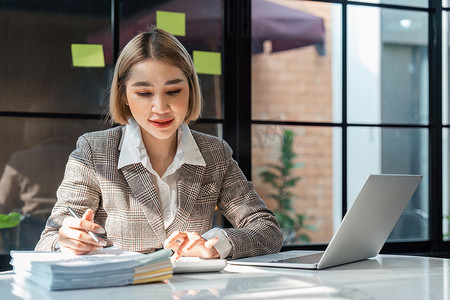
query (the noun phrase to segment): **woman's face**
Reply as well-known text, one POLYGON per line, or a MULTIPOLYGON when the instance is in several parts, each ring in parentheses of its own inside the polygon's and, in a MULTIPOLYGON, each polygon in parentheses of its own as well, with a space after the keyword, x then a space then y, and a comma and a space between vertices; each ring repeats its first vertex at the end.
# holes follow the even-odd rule
POLYGON ((188 80, 182 70, 172 65, 165 62, 152 59, 148 59, 133 66, 130 70, 129 78, 126 84, 126 95, 127 103, 134 118, 140 126, 143 136, 148 134, 157 139, 167 139, 174 136, 178 128, 183 122, 187 114, 189 102, 189 85, 188 80))

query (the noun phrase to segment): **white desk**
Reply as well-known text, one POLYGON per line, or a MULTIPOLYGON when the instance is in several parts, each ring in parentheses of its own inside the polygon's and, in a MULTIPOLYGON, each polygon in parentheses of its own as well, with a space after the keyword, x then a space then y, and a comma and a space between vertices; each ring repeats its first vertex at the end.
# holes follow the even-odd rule
POLYGON ((32 287, 21 291, 16 289, 13 271, 0 273, 0 300, 17 299, 56 299, 60 300, 117 299, 241 299, 297 299, 301 298, 318 299, 437 299, 450 300, 450 259, 445 259, 407 256, 379 255, 376 259, 372 259, 323 270, 301 270, 228 266, 222 273, 211 273, 176 275, 165 284, 160 283, 121 287, 50 292, 44 290, 38 287, 32 287))

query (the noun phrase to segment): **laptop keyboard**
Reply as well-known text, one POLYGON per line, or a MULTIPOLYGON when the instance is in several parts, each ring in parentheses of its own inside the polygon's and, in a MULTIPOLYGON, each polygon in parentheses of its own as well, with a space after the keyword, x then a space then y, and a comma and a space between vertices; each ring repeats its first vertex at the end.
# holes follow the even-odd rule
POLYGON ((296 257, 285 259, 278 260, 276 261, 272 261, 275 263, 296 263, 305 264, 318 263, 320 260, 323 254, 323 252, 318 252, 320 253, 317 253, 296 257))

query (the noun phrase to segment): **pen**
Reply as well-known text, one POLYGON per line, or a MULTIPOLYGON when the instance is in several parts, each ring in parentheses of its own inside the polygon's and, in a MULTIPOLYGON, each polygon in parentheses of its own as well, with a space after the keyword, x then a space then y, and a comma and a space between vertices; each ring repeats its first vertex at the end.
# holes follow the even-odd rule
MULTIPOLYGON (((99 243, 99 239, 98 238, 93 232, 86 230, 87 233, 98 243, 99 243)), ((79 218, 75 212, 68 206, 67 207, 67 208, 70 214, 75 218, 79 218)))

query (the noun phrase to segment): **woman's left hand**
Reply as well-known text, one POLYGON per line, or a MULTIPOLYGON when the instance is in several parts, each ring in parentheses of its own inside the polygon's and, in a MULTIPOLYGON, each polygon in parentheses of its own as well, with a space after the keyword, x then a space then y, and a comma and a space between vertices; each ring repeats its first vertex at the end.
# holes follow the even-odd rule
POLYGON ((218 258, 220 257, 220 255, 214 246, 218 241, 219 238, 217 237, 207 240, 202 237, 196 232, 183 232, 175 231, 168 237, 164 243, 164 249, 171 249, 174 251, 174 255, 172 257, 172 261, 176 261, 183 256, 194 257, 198 257, 207 259, 218 258))

